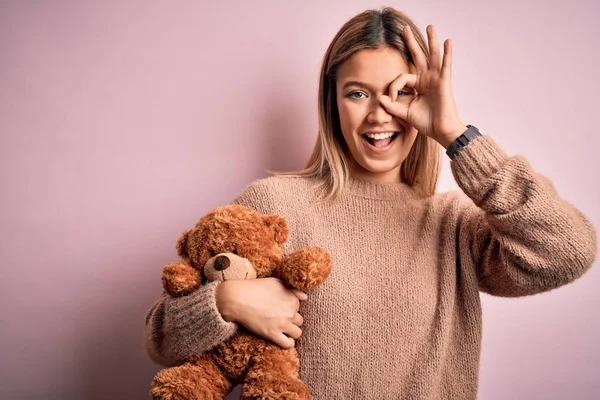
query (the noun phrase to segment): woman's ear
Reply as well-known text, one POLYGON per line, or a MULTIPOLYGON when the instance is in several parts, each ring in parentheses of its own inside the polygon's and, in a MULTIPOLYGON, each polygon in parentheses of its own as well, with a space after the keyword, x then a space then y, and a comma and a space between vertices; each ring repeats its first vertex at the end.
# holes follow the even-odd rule
POLYGON ((189 262, 189 256, 187 250, 187 245, 189 234, 193 231, 189 230, 185 230, 179 238, 176 244, 176 249, 179 256, 186 261, 189 262))
POLYGON ((264 217, 265 224, 274 231, 275 239, 279 245, 283 245, 288 239, 289 234, 288 227, 285 221, 282 217, 275 215, 270 215, 264 217))

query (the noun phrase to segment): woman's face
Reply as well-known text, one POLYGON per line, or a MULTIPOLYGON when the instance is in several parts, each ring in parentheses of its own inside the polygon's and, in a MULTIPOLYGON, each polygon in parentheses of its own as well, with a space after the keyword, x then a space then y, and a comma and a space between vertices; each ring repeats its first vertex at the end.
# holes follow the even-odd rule
MULTIPOLYGON (((398 51, 387 47, 374 50, 366 49, 357 52, 338 69, 336 80, 338 110, 342 132, 351 154, 351 176, 360 179, 396 183, 400 181, 400 166, 407 156, 416 138, 417 130, 405 122, 394 117, 386 111, 380 101, 380 96, 389 94, 389 86, 400 73, 412 71, 398 51)), ((397 101, 410 101, 412 94, 408 88, 405 93, 400 93, 397 101)))

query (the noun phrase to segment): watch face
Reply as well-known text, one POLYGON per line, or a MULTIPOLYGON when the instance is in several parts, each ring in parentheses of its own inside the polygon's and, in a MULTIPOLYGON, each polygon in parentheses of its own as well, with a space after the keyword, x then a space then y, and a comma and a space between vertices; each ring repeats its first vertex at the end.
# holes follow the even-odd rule
POLYGON ((469 125, 467 131, 466 130, 462 136, 466 137, 469 141, 481 135, 479 131, 475 126, 469 125))

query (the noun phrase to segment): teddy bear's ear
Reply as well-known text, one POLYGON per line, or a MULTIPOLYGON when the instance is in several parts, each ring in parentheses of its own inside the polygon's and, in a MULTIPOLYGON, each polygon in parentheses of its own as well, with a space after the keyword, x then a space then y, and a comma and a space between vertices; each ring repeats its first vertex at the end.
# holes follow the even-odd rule
POLYGON ((189 261, 189 256, 187 250, 187 246, 188 238, 191 232, 191 230, 187 230, 182 233, 176 244, 176 249, 179 256, 183 259, 187 261, 189 261))
POLYGON ((279 216, 275 215, 270 215, 264 217, 265 224, 274 231, 275 237, 276 242, 281 245, 285 243, 288 239, 289 232, 288 231, 288 227, 284 219, 279 216))

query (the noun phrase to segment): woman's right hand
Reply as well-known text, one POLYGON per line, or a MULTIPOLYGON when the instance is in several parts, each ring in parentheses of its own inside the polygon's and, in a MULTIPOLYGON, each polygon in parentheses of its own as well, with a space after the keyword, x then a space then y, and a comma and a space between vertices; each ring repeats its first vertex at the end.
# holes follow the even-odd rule
POLYGON ((306 300, 307 296, 304 292, 286 288, 277 278, 264 278, 260 279, 225 281, 219 284, 217 292, 217 307, 224 320, 237 322, 256 334, 286 349, 294 347, 296 341, 302 334, 300 327, 303 322, 303 317, 298 313, 300 300, 306 300))

